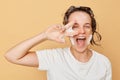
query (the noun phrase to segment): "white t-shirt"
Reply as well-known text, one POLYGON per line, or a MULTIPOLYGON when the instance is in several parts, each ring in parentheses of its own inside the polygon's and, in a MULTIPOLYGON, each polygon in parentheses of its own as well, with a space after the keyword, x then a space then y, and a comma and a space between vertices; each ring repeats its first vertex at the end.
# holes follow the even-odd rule
POLYGON ((39 51, 36 51, 36 53, 38 57, 39 62, 39 66, 38 69, 41 70, 47 70, 47 80, 112 80, 111 64, 107 57, 106 57, 103 55, 98 53, 93 50, 92 51, 93 54, 89 61, 85 63, 79 62, 81 61, 76 60, 70 51, 70 48, 59 48, 55 49, 51 49, 39 51))

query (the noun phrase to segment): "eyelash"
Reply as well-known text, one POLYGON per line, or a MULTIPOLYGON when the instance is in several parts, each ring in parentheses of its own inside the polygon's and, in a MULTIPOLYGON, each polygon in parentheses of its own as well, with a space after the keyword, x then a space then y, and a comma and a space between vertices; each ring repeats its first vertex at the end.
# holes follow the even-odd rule
POLYGON ((90 28, 90 26, 85 26, 86 28, 90 28))
MULTIPOLYGON (((83 26, 86 28, 90 28, 92 26, 83 26)), ((73 29, 78 28, 78 26, 73 26, 73 29)))

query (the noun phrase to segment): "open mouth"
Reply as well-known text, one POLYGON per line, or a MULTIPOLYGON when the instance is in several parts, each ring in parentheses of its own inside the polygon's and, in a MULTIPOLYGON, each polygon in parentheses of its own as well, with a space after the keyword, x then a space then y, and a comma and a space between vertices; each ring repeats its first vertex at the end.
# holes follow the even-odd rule
POLYGON ((73 37, 70 38, 72 45, 76 45, 74 44, 81 46, 82 46, 86 45, 84 44, 89 45, 92 38, 92 35, 91 35, 87 37, 85 36, 80 36, 76 38, 71 38, 73 37))
POLYGON ((81 37, 77 37, 76 40, 77 44, 81 46, 85 45, 86 41, 86 37, 84 36, 79 36, 81 37))
POLYGON ((79 37, 75 40, 77 41, 82 40, 86 40, 86 37, 82 36, 79 37))

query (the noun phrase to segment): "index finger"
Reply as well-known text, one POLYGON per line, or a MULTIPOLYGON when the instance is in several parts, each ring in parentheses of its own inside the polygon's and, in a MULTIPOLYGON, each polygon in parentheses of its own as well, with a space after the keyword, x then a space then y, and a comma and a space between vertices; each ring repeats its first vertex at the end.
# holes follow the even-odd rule
POLYGON ((63 27, 66 29, 68 29, 73 26, 75 22, 73 21, 70 22, 63 27))

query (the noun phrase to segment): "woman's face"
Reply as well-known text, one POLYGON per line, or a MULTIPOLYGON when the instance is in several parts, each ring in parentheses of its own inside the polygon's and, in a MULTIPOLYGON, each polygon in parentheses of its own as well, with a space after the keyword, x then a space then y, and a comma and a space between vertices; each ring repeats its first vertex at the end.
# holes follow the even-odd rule
POLYGON ((69 17, 68 22, 74 21, 75 22, 72 28, 74 31, 78 31, 78 34, 72 37, 70 37, 70 38, 72 42, 72 48, 73 48, 79 52, 82 52, 86 50, 89 44, 92 37, 92 32, 91 19, 89 15, 89 14, 86 13, 81 11, 77 11, 72 13, 71 14, 69 17))

